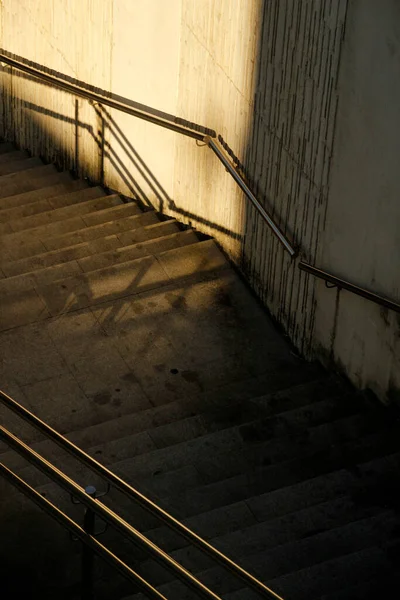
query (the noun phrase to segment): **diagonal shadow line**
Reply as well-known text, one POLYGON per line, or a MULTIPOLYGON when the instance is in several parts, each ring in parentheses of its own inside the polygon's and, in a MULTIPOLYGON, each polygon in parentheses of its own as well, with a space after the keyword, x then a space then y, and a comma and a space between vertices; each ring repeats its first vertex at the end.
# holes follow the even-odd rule
MULTIPOLYGON (((118 136, 121 135, 125 143, 128 147, 127 156, 155 194, 162 208, 165 200, 169 209, 195 223, 197 222, 202 224, 213 230, 218 231, 231 238, 237 240, 243 240, 246 235, 236 233, 225 227, 177 206, 174 200, 171 199, 151 170, 116 124, 114 120, 111 118, 112 127, 117 131, 110 130, 112 134, 121 143, 118 136), (163 195, 161 197, 155 186, 162 190, 163 195), (142 170, 138 163, 144 166, 142 170)), ((67 116, 50 109, 44 108, 32 102, 19 98, 18 99, 23 106, 33 111, 67 123, 76 127, 77 126, 88 132, 100 150, 107 146, 106 155, 135 199, 139 200, 149 207, 153 207, 151 202, 138 182, 132 175, 129 169, 118 155, 111 147, 109 143, 105 143, 95 135, 93 126, 75 118, 67 116)), ((193 223, 189 223, 191 227, 193 223)))
MULTIPOLYGON (((148 166, 133 146, 115 120, 104 107, 101 107, 102 117, 107 119, 107 124, 111 134, 112 134, 124 150, 130 159, 135 165, 137 169, 158 199, 162 208, 165 200, 169 206, 172 201, 168 194, 159 181, 154 175, 148 166), (135 160, 131 157, 134 156, 135 160)), ((106 142, 109 147, 111 147, 110 142, 106 142)))
MULTIPOLYGON (((30 60, 1 48, 0 53, 25 65, 33 68, 55 77, 61 81, 75 85, 85 90, 102 95, 106 98, 114 100, 125 104, 135 109, 152 115, 175 124, 191 128, 205 135, 210 135, 216 138, 216 132, 211 129, 155 108, 132 100, 90 84, 30 60)), ((39 79, 31 75, 7 66, 0 69, 8 73, 12 72, 12 76, 26 79, 54 89, 52 84, 39 79)))
MULTIPOLYGON (((75 118, 67 116, 50 109, 44 108, 32 102, 19 98, 22 107, 66 123, 76 127, 77 126, 89 133, 100 150, 102 149, 103 145, 102 141, 96 136, 93 126, 75 118)), ((144 191, 130 173, 128 168, 122 161, 110 146, 107 157, 117 171, 119 175, 135 198, 138 197, 150 207, 151 203, 144 191)))

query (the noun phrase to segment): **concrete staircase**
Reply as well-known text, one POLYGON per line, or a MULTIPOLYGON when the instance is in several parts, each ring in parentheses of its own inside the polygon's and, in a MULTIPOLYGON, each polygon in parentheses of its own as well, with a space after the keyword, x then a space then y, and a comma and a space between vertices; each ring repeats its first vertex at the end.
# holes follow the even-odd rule
MULTIPOLYGON (((399 427, 397 416, 320 366, 298 358, 212 240, 200 240, 195 233, 138 206, 72 177, 4 143, 0 145, 0 231, 1 235, 0 388, 134 485, 289 600, 353 600, 385 597, 397 582, 400 545, 399 427)), ((5 482, 0 480, 1 574, 2 598, 79 598, 80 547, 55 523, 5 482)), ((227 600, 256 598, 254 593, 113 489, 103 500, 190 569, 227 600)), ((172 600, 195 597, 168 573, 110 530, 100 538, 172 600)), ((105 486, 97 477, 2 408, 1 422, 83 485, 105 486)), ((76 519, 82 521, 82 507, 76 505, 48 479, 4 446, 0 447, 2 461, 76 519)), ((99 561, 96 568, 96 599, 143 597, 99 561)))

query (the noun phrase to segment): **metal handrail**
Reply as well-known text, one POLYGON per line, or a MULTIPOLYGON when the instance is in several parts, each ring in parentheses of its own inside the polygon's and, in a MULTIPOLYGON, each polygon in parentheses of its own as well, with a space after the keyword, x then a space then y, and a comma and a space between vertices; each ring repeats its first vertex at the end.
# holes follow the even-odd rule
POLYGON ((231 163, 225 156, 220 146, 210 136, 206 136, 204 140, 213 151, 242 190, 264 220, 287 251, 292 258, 297 256, 298 252, 292 245, 280 229, 253 194, 243 179, 231 163))
MULTIPOLYGON (((214 153, 230 174, 285 249, 293 259, 298 256, 299 250, 293 246, 285 235, 256 198, 244 180, 232 164, 226 157, 222 149, 215 140, 217 136, 215 132, 205 135, 193 129, 175 124, 165 119, 135 108, 124 102, 112 99, 104 95, 86 90, 74 84, 66 82, 54 76, 27 65, 0 53, 0 61, 14 68, 27 73, 52 85, 76 95, 110 107, 192 138, 205 143, 214 153)), ((329 273, 302 261, 298 265, 300 269, 333 284, 333 285, 347 290, 399 313, 400 309, 399 304, 337 277, 329 273)))
POLYGON ((197 593, 208 600, 222 600, 218 596, 203 584, 181 565, 112 510, 86 493, 79 485, 35 451, 6 429, 0 425, 0 439, 4 440, 7 444, 69 493, 110 525, 117 529, 124 537, 143 549, 197 593))
POLYGON ((297 251, 255 197, 246 183, 224 154, 223 150, 212 138, 216 137, 216 133, 205 135, 189 127, 178 125, 160 117, 135 108, 124 102, 110 98, 102 94, 87 90, 77 85, 62 80, 52 75, 45 73, 34 67, 27 65, 0 53, 0 61, 14 68, 27 73, 52 85, 73 94, 110 107, 149 122, 205 143, 215 154, 256 209, 261 217, 267 224, 289 254, 293 258, 297 255, 297 251))
POLYGON ((362 288, 332 274, 309 264, 303 261, 299 262, 299 269, 304 271, 314 276, 332 284, 332 287, 336 287, 340 289, 344 289, 369 300, 375 303, 400 313, 400 304, 397 303, 387 298, 374 293, 364 288, 362 288))
POLYGON ((168 526, 187 539, 235 575, 241 579, 263 597, 272 598, 276 600, 283 600, 280 596, 201 537, 152 501, 136 489, 89 455, 39 418, 6 394, 0 390, 0 402, 24 420, 56 443, 64 450, 75 457, 131 499, 135 500, 140 506, 158 518, 165 522, 168 526))
POLYGON ((74 521, 57 507, 49 501, 11 470, 0 462, 0 473, 8 482, 12 484, 64 527, 113 567, 119 571, 123 576, 136 585, 148 596, 157 600, 167 600, 166 597, 157 590, 130 567, 120 559, 94 537, 90 535, 74 521))

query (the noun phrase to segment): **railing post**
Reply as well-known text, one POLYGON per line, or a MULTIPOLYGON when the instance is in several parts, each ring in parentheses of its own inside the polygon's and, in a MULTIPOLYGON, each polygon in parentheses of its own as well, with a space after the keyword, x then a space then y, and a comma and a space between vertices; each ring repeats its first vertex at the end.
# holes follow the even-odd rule
MULTIPOLYGON (((82 600, 93 600, 94 597, 93 592, 93 580, 94 554, 91 548, 85 544, 83 544, 82 555, 82 595, 81 593, 82 600)), ((90 508, 86 508, 84 516, 83 527, 86 533, 93 536, 95 532, 95 513, 90 508)), ((96 488, 93 486, 87 486, 84 491, 93 498, 96 498, 96 488)))

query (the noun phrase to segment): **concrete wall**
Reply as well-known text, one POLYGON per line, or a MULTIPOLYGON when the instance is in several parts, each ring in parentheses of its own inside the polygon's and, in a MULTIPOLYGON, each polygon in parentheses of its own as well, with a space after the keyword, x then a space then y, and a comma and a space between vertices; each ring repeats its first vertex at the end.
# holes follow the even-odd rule
MULTIPOLYGON (((352 0, 349 4, 345 41, 341 63, 340 90, 335 147, 332 166, 326 223, 318 260, 321 267, 372 291, 400 302, 400 75, 400 3, 396 0, 352 0)), ((370 387, 382 398, 400 396, 400 315, 344 291, 339 294, 319 283, 317 296, 316 342, 347 372, 355 383, 361 387, 370 387)))
MULTIPOLYGON (((1 0, 1 45, 8 51, 70 77, 217 131, 239 158, 255 193, 308 261, 394 298, 399 295, 395 266, 386 257, 399 255, 396 159, 399 151, 395 125, 398 121, 399 6, 395 0, 360 0, 167 0, 1 0)), ((0 105, 0 134, 37 154, 148 203, 214 237, 243 270, 251 284, 302 353, 309 357, 316 353, 343 366, 357 384, 372 386, 383 398, 386 390, 400 385, 398 322, 395 317, 343 292, 339 296, 296 268, 211 152, 188 139, 126 115, 81 101, 5 69, 0 71, 3 99, 0 105)))

